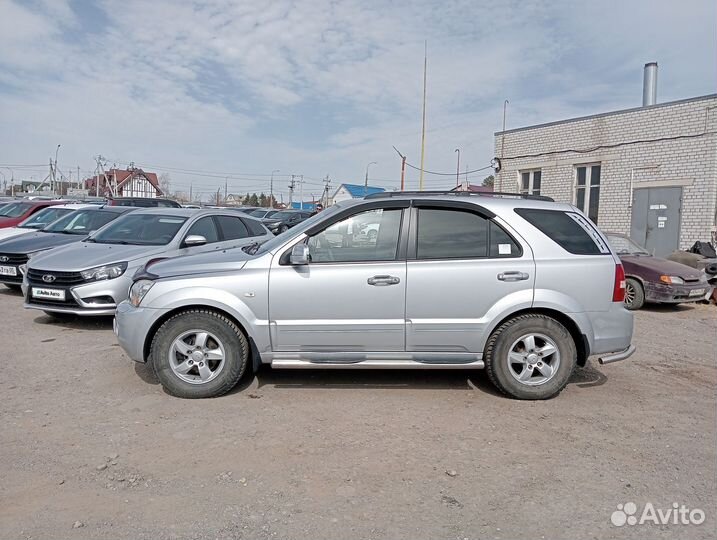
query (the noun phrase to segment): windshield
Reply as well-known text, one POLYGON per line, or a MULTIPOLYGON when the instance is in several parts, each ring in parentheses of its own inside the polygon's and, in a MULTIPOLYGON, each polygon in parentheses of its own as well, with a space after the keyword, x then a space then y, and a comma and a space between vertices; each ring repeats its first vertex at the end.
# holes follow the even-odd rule
POLYGON ((271 217, 277 214, 279 212, 276 210, 269 210, 259 209, 253 211, 249 213, 250 216, 260 218, 266 218, 271 217))
POLYGON ((155 214, 132 214, 121 217, 92 237, 87 240, 92 242, 112 244, 150 245, 165 245, 171 242, 187 218, 178 216, 155 214))
POLYGON ((642 247, 637 244, 627 237, 611 235, 607 235, 608 240, 613 250, 618 254, 642 254, 649 255, 649 253, 642 247))
POLYGON ((12 203, 0 208, 0 217, 14 218, 22 216, 31 206, 31 203, 23 202, 19 202, 17 203, 12 203))
POLYGON ((40 229, 66 215, 74 211, 72 209, 60 207, 48 207, 34 214, 19 224, 18 227, 25 228, 40 229))
MULTIPOLYGON (((316 223, 338 212, 343 207, 335 205, 311 217, 292 228, 278 235, 261 246, 256 253, 257 255, 265 253, 273 250, 280 246, 292 237, 297 236, 313 226, 316 223)), ((274 217, 283 213, 278 212, 274 217)))
POLYGON ((91 232, 99 229, 119 216, 119 213, 108 211, 102 211, 95 209, 76 210, 44 228, 41 232, 70 234, 87 235, 91 232))
POLYGON ((294 211, 286 210, 288 211, 279 211, 273 215, 272 214, 272 219, 283 219, 298 214, 298 212, 294 211))

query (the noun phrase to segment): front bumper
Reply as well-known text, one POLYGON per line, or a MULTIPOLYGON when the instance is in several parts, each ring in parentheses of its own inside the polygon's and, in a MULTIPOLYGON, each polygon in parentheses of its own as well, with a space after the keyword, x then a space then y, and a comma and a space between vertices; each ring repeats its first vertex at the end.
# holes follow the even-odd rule
POLYGON ((149 332, 154 324, 167 310, 132 306, 128 301, 123 301, 117 307, 113 326, 114 332, 121 347, 132 360, 141 363, 146 363, 145 352, 145 343, 149 332))
POLYGON ((677 285, 651 282, 645 282, 645 299, 649 302, 672 303, 679 303, 696 302, 705 298, 711 290, 711 285, 705 282, 694 284, 677 285), (695 291, 702 291, 696 294, 695 291))
POLYGON ((25 297, 24 308, 84 316, 109 316, 114 314, 118 303, 126 299, 132 282, 131 276, 126 273, 115 279, 105 280, 66 287, 58 286, 54 287, 46 284, 36 284, 25 279, 22 286, 23 293, 25 297), (45 299, 39 299, 32 296, 32 286, 39 287, 61 289, 65 291, 65 301, 60 301, 45 299))

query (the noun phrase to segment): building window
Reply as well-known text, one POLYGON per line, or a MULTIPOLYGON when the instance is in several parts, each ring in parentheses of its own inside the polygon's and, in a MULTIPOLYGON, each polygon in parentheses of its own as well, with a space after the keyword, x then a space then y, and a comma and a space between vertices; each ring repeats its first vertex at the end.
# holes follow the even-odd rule
POLYGON ((576 176, 575 205, 587 215, 596 225, 598 222, 598 216, 600 189, 601 165, 596 163, 595 165, 576 166, 576 176))
POLYGON ((530 171, 521 171, 520 176, 520 193, 527 195, 540 195, 541 189, 541 184, 542 170, 532 170, 530 171))

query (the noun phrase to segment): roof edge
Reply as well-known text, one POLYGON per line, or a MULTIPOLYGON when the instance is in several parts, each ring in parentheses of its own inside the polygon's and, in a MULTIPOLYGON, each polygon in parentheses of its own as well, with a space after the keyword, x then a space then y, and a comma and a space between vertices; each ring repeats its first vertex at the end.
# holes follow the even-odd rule
POLYGON ((625 109, 577 117, 521 127, 500 131, 494 132, 494 136, 535 129, 568 123, 580 121, 633 112, 677 105, 686 103, 706 100, 711 99, 717 99, 717 93, 711 94, 656 104, 648 106, 641 106, 625 109))

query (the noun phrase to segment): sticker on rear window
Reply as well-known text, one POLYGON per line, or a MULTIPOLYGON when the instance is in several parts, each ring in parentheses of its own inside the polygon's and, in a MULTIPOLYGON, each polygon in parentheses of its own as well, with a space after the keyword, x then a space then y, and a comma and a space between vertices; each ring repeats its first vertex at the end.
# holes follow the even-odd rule
POLYGON ((507 255, 511 254, 511 244, 498 244, 498 251, 499 255, 507 255))

